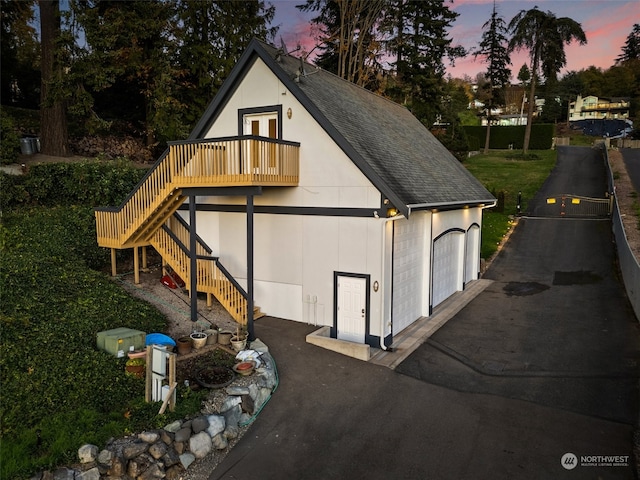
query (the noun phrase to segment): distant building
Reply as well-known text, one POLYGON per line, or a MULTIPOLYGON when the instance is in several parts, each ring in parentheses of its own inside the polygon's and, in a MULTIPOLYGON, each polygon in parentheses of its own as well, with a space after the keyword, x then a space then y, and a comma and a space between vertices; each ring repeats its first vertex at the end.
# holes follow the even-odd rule
POLYGON ((569 121, 613 119, 625 120, 629 118, 630 104, 630 99, 627 97, 612 97, 608 98, 593 96, 583 97, 580 94, 575 101, 570 103, 569 112, 569 121))

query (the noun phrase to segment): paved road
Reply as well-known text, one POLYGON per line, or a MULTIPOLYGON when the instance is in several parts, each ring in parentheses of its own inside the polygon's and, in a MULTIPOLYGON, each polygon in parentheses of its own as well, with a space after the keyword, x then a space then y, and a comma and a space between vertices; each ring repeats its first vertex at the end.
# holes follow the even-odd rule
MULTIPOLYGON (((638 326, 616 277, 609 224, 607 220, 591 220, 523 218, 507 246, 486 275, 496 281, 434 335, 394 371, 327 351, 305 343, 304 336, 315 328, 298 323, 265 317, 256 322, 256 335, 268 344, 279 366, 281 384, 248 433, 211 475, 211 479, 512 479, 633 478, 633 468, 579 466, 574 470, 565 470, 559 461, 566 452, 582 455, 631 455, 631 439, 637 418, 637 365, 640 348, 638 326)), ((581 157, 581 168, 599 168, 589 149, 563 150, 558 172, 562 171, 565 158, 581 157)))

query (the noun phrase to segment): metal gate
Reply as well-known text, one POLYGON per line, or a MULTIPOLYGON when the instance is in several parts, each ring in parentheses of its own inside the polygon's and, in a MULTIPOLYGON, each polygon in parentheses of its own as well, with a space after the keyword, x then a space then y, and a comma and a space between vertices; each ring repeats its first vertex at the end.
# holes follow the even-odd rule
POLYGON ((611 215, 613 203, 613 197, 598 198, 567 194, 560 194, 546 197, 546 204, 538 207, 535 213, 540 216, 563 217, 607 217, 611 215))

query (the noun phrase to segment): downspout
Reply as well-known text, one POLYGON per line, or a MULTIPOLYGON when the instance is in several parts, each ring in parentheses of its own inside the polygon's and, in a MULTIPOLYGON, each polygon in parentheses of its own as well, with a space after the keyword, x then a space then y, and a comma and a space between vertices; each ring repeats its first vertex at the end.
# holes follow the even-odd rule
MULTIPOLYGON (((383 310, 381 315, 380 326, 380 341, 379 341, 381 350, 386 351, 393 351, 392 347, 386 347, 384 343, 385 322, 385 318, 384 297, 382 302, 383 310)), ((386 244, 386 229, 388 223, 405 217, 401 214, 391 217, 385 218, 383 222, 382 233, 382 244, 383 252, 386 244)), ((381 262, 381 279, 383 283, 385 280, 385 255, 383 254, 381 262)))

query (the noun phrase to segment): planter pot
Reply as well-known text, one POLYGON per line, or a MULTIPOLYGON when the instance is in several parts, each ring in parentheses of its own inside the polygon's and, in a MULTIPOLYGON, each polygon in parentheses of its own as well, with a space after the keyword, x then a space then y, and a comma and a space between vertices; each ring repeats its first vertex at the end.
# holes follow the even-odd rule
POLYGON ((205 330, 205 333, 208 335, 207 340, 207 345, 213 345, 217 343, 218 341, 218 331, 214 329, 208 329, 210 330, 205 330))
POLYGON ((229 345, 231 340, 232 334, 233 333, 229 332, 220 331, 218 334, 218 343, 221 345, 229 345))
POLYGON ((251 375, 254 371, 256 363, 252 361, 242 362, 237 364, 232 367, 232 370, 240 375, 245 376, 251 375))
POLYGON ((191 341, 192 339, 193 348, 197 350, 203 348, 207 343, 207 334, 203 332, 195 332, 190 335, 191 341))
POLYGON ((190 353, 192 349, 192 342, 190 337, 181 337, 176 341, 178 352, 180 355, 184 355, 190 353))
POLYGON ((126 366, 125 367, 125 372, 136 377, 141 378, 144 376, 145 370, 146 369, 145 365, 128 365, 126 366))
POLYGON ((245 349, 246 345, 247 342, 246 337, 242 337, 232 336, 230 340, 232 347, 236 352, 240 352, 240 351, 245 349))

